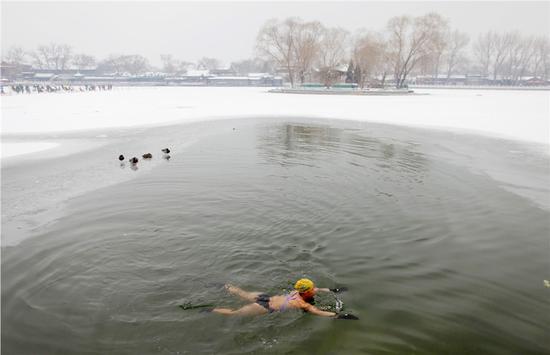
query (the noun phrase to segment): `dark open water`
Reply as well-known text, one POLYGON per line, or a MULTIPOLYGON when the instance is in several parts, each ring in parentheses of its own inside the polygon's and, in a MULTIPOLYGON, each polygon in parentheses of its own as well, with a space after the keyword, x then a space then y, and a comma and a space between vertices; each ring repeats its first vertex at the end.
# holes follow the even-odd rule
MULTIPOLYGON (((550 354, 550 289, 543 287, 543 279, 550 279, 549 157, 521 144, 494 139, 362 123, 320 122, 304 120, 254 120, 219 123, 209 136, 183 149, 175 143, 172 159, 153 168, 131 172, 136 178, 80 196, 68 202, 65 215, 22 244, 2 248, 2 350, 4 354, 104 353, 119 354, 238 354, 242 353, 337 354, 550 354), (279 294, 302 276, 311 277, 320 286, 347 285, 351 291, 340 295, 346 310, 360 316, 360 321, 337 321, 294 312, 241 319, 181 310, 176 306, 185 302, 240 306, 242 302, 225 294, 216 283, 228 281, 247 289, 279 294)), ((171 129, 170 136, 177 143, 179 129, 171 129)), ((112 174, 121 173, 117 163, 112 163, 112 174)), ((13 169, 2 172, 9 179, 13 169)))

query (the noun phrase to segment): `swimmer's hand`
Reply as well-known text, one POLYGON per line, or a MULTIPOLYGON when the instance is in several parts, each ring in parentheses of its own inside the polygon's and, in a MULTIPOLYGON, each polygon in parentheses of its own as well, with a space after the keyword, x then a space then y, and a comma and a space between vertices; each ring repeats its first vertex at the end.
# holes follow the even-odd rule
POLYGON ((340 319, 355 320, 359 320, 359 318, 351 314, 345 313, 343 314, 338 314, 336 317, 336 319, 340 319))
POLYGON ((330 288, 329 290, 334 293, 338 293, 348 291, 348 288, 344 286, 343 287, 335 288, 330 288))

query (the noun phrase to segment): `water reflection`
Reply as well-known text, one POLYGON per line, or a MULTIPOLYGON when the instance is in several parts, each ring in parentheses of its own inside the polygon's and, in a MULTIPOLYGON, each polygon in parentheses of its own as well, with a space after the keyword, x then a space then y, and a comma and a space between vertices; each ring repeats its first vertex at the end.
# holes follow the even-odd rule
POLYGON ((302 165, 314 167, 336 158, 347 161, 351 165, 376 169, 381 168, 405 174, 414 174, 417 178, 422 176, 429 168, 429 162, 416 143, 394 142, 388 139, 374 137, 366 130, 354 130, 335 128, 329 126, 294 124, 283 124, 264 127, 258 135, 258 151, 261 158, 270 163, 285 166, 295 166, 302 165), (359 158, 354 161, 353 156, 357 156, 359 158), (343 155, 349 156, 345 160, 343 155))

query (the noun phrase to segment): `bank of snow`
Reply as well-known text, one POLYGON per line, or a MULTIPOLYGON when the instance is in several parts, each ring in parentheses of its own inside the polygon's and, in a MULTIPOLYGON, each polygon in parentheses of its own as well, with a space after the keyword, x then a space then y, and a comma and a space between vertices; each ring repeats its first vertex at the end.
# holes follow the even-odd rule
POLYGON ((123 88, 111 91, 64 94, 39 94, 2 96, 2 132, 4 136, 62 131, 86 130, 100 128, 124 127, 204 120, 242 117, 283 116, 359 120, 404 125, 421 126, 473 132, 488 135, 546 144, 550 142, 550 91, 436 90, 418 90, 429 95, 415 96, 334 96, 269 94, 265 88, 159 87, 145 88, 123 88))

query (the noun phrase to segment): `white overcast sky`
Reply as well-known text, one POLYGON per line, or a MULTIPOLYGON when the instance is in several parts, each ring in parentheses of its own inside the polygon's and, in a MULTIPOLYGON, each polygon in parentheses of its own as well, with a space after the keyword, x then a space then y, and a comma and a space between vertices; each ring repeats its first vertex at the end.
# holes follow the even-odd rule
POLYGON ((121 54, 143 54, 156 66, 160 63, 159 54, 172 54, 179 59, 194 61, 203 56, 219 58, 223 63, 253 57, 254 40, 260 27, 268 19, 295 16, 308 20, 318 20, 327 26, 340 26, 352 31, 362 28, 381 31, 390 17, 404 14, 419 15, 434 11, 449 19, 452 27, 468 33, 473 36, 489 30, 504 31, 517 30, 525 34, 550 34, 550 2, 506 1, 469 2, 461 1, 430 1, 426 2, 406 1, 304 2, 174 2, 110 2, 44 2, 15 2, 1 1, 1 35, 3 52, 13 45, 19 45, 26 49, 35 49, 38 45, 53 42, 72 44, 76 52, 91 54, 101 59, 112 53, 121 54))

